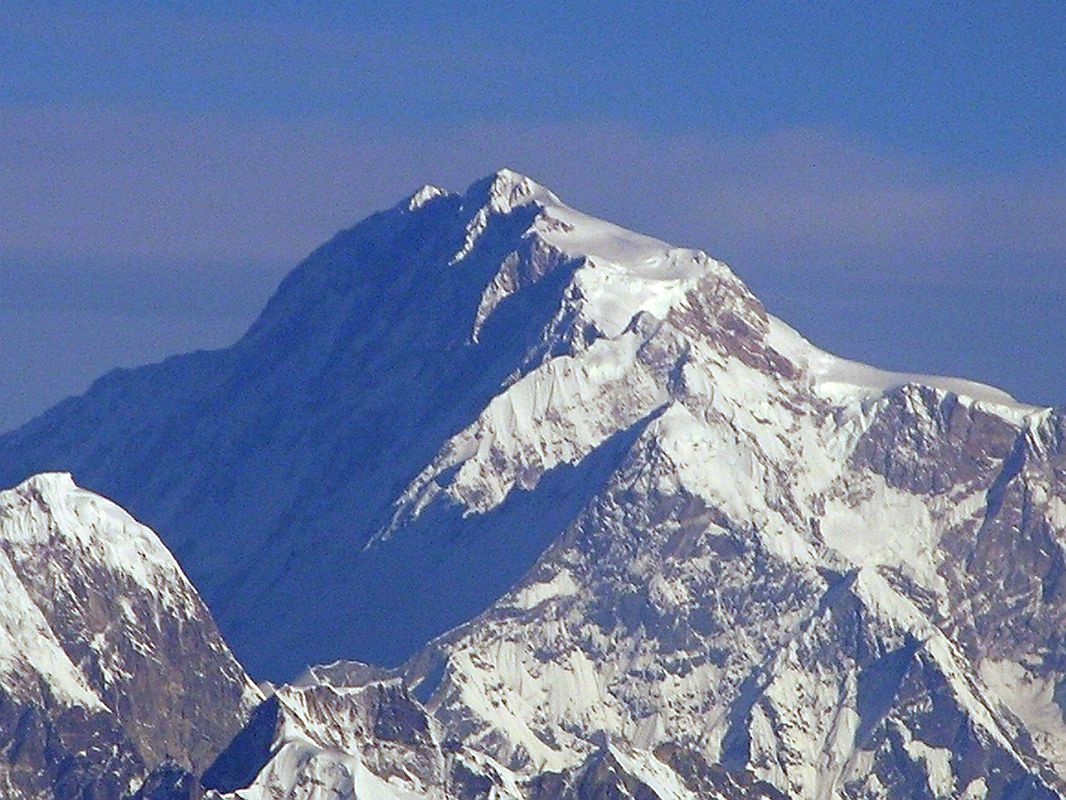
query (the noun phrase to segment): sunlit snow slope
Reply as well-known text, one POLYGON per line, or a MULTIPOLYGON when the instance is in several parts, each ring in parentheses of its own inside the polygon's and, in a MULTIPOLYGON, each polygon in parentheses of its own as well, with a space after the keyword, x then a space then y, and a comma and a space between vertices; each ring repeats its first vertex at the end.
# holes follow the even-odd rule
MULTIPOLYGON (((0 479, 60 467, 120 500, 163 532, 254 674, 286 678, 307 662, 355 658, 392 665, 426 723, 425 757, 438 777, 397 776, 405 789, 474 772, 502 796, 581 796, 585 785, 621 792, 706 796, 726 785, 797 797, 1052 797, 1066 767, 1063 545, 1066 522, 1066 425, 1060 411, 1023 406, 998 390, 961 380, 889 373, 826 355, 768 313, 734 273, 700 251, 677 248, 576 212, 531 179, 503 170, 457 195, 430 186, 332 239, 292 272, 251 330, 233 347, 105 376, 89 391, 0 440, 0 479)), ((328 717, 341 713, 328 691, 281 693, 266 740, 294 761, 243 765, 260 795, 327 771, 339 792, 356 773, 372 793, 390 769, 358 755, 359 743, 337 741, 328 717)), ((333 688, 353 698, 362 684, 333 688)))

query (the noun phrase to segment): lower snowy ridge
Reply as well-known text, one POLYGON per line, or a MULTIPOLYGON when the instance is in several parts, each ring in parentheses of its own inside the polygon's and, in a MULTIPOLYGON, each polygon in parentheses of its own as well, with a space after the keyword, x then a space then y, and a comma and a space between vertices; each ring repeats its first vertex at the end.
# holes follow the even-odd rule
MULTIPOLYGON (((410 695, 399 678, 378 676, 350 686, 303 680, 300 685, 283 687, 257 709, 247 727, 237 736, 202 779, 205 786, 231 800, 273 800, 280 797, 307 800, 342 797, 372 800, 448 800, 462 798, 502 798, 541 800, 552 798, 634 797, 649 800, 694 800, 700 797, 734 797, 739 790, 751 797, 782 797, 771 786, 745 775, 732 776, 716 767, 668 750, 656 754, 610 743, 604 734, 587 756, 570 768, 531 773, 507 768, 482 751, 465 748, 458 741, 441 739, 442 729, 421 703, 410 695)), ((336 664, 323 669, 350 672, 363 665, 336 664)))

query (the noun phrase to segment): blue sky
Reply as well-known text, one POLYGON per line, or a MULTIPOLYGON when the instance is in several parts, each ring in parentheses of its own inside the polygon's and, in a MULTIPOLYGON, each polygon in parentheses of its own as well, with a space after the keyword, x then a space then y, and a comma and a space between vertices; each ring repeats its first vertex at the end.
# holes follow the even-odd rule
POLYGON ((222 345, 240 333, 286 269, 327 236, 429 180, 457 189, 504 164, 531 174, 576 206, 728 260, 778 314, 830 349, 892 367, 967 374, 1040 402, 1066 403, 1066 334, 1060 333, 1066 281, 1066 7, 1061 3, 832 3, 522 4, 135 4, 4 4, 0 21, 0 381, 13 389, 0 399, 0 429, 18 423, 113 366, 139 363, 193 347, 222 345))

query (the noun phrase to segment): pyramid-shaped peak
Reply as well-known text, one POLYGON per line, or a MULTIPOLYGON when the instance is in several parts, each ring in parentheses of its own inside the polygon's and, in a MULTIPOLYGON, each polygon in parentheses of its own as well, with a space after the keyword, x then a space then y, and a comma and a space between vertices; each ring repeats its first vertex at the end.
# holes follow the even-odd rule
POLYGON ((472 184, 466 194, 467 200, 479 206, 490 206, 493 210, 505 213, 515 208, 533 203, 545 205, 560 205, 561 201, 554 193, 530 177, 508 168, 502 168, 472 184))
POLYGON ((508 186, 518 187, 519 186, 532 186, 542 188, 535 180, 528 176, 506 167, 502 167, 490 176, 494 184, 501 187, 508 186))

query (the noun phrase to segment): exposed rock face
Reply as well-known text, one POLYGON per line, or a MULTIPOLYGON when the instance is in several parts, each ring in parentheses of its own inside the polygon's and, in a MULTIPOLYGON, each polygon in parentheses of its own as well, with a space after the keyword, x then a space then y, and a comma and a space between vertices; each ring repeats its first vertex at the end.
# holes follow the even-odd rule
POLYGON ((231 735, 240 727, 259 696, 221 639, 203 603, 155 535, 109 501, 78 488, 67 474, 44 474, 0 494, 0 786, 0 794, 11 800, 46 798, 120 798, 138 786, 147 771, 165 761, 196 773, 207 767, 231 735))
POLYGON ((991 388, 953 379, 889 374, 822 353, 768 313, 734 273, 699 251, 676 248, 585 216, 527 178, 503 171, 458 196, 431 188, 339 235, 294 271, 248 334, 232 348, 105 377, 88 393, 0 440, 0 476, 46 465, 69 467, 173 533, 171 542, 254 667, 290 677, 303 661, 358 656, 395 666, 389 671, 335 663, 277 691, 204 778, 207 787, 235 798, 550 797, 1045 798, 1063 792, 1066 758, 1063 544, 1066 539, 1066 423, 1060 411, 1027 407, 991 388))
POLYGON ((197 777, 173 761, 165 761, 158 765, 148 776, 134 795, 132 800, 204 800, 205 793, 197 777))

